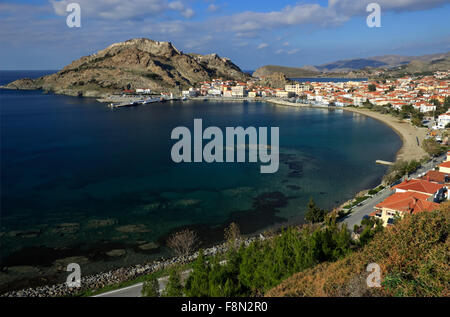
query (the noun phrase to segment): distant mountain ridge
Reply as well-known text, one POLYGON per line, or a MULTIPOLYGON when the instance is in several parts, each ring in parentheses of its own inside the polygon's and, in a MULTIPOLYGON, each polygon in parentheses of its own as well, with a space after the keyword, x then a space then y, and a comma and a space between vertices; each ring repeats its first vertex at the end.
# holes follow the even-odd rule
POLYGON ((431 62, 435 60, 444 59, 450 57, 450 52, 445 53, 418 56, 385 55, 366 58, 362 58, 343 60, 338 61, 317 66, 315 66, 319 71, 324 72, 345 72, 353 70, 359 70, 367 67, 376 68, 392 68, 401 66, 406 65, 415 60, 423 62, 431 62))
POLYGON ((289 78, 310 77, 346 77, 350 78, 361 77, 368 77, 374 69, 386 70, 401 73, 412 74, 416 73, 450 69, 450 52, 445 53, 417 56, 385 55, 366 58, 361 58, 341 60, 316 66, 290 67, 271 65, 264 66, 259 68, 254 72, 253 76, 258 77, 263 77, 276 72, 280 72, 284 74, 289 78))
POLYGON ((169 42, 159 42, 144 38, 138 38, 114 44, 92 55, 83 57, 71 63, 55 74, 41 77, 37 79, 20 79, 8 84, 3 88, 16 89, 42 89, 60 94, 80 96, 100 97, 110 93, 125 89, 149 88, 156 92, 177 92, 203 81, 208 81, 214 78, 220 78, 246 81, 250 76, 242 72, 240 68, 227 58, 222 58, 216 54, 203 55, 191 53, 186 54, 176 48, 169 42))

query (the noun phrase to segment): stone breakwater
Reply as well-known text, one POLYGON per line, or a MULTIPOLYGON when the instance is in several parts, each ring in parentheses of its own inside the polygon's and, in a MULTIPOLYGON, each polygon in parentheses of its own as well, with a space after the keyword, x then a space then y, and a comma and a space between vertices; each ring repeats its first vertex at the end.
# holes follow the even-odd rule
MULTIPOLYGON (((197 259, 198 251, 192 254, 187 256, 174 257, 169 259, 163 259, 142 265, 137 265, 125 268, 120 268, 85 277, 81 277, 81 288, 70 288, 64 283, 25 289, 6 293, 0 297, 62 297, 75 296, 84 291, 93 290, 99 290, 105 287, 132 280, 144 275, 147 275, 164 269, 176 264, 189 263, 197 259)), ((224 243, 204 250, 204 256, 210 256, 223 253, 227 250, 227 244, 224 243)), ((242 241, 247 246, 251 243, 259 239, 264 240, 264 236, 260 235, 259 237, 251 237, 242 241)))

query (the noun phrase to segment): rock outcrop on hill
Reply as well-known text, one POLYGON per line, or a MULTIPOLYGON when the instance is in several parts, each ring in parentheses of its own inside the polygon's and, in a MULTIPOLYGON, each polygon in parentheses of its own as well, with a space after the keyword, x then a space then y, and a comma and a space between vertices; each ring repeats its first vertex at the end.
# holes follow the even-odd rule
POLYGON ((320 75, 320 72, 311 69, 311 67, 299 68, 280 66, 271 65, 267 65, 259 68, 253 73, 253 77, 257 77, 261 78, 262 77, 268 76, 275 73, 282 73, 289 78, 313 77, 320 75))
POLYGON ((281 73, 272 73, 268 75, 260 77, 260 85, 275 88, 279 88, 284 89, 286 85, 294 83, 294 81, 288 79, 285 74, 281 73))
POLYGON ((156 92, 168 91, 177 92, 200 82, 218 78, 244 81, 248 79, 249 75, 243 73, 239 67, 232 63, 230 59, 220 57, 216 54, 205 55, 193 54, 185 54, 177 49, 169 42, 159 42, 143 38, 114 44, 95 54, 78 59, 57 73, 35 79, 20 79, 8 84, 3 88, 16 89, 41 89, 59 94, 97 97, 125 89, 149 88, 156 92))

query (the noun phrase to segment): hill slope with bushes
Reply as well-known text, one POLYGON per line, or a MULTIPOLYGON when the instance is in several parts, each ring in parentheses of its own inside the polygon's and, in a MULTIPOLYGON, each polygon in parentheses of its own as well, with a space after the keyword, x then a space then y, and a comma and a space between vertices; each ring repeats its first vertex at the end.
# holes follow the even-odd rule
POLYGON ((407 217, 395 225, 376 234, 372 241, 360 250, 332 263, 328 262, 320 264, 296 274, 285 280, 281 284, 267 292, 266 295, 275 297, 294 296, 334 297, 349 296, 417 296, 423 297, 432 296, 450 296, 450 240, 448 234, 450 226, 450 202, 441 205, 440 210, 429 213, 422 213, 407 217), (370 263, 377 263, 381 269, 381 288, 367 288, 366 280, 370 273, 365 270, 370 263))

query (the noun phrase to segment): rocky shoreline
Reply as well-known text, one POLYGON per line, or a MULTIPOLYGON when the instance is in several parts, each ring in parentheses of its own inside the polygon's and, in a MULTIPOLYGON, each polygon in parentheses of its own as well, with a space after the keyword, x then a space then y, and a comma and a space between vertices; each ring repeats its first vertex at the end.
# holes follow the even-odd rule
MULTIPOLYGON (((0 297, 65 297, 76 296, 84 291, 101 289, 105 287, 132 280, 144 275, 151 274, 176 264, 189 263, 195 261, 198 256, 198 251, 188 256, 175 257, 168 259, 163 258, 159 260, 145 264, 132 266, 124 268, 120 268, 85 277, 81 277, 81 288, 72 288, 63 283, 13 291, 0 295, 0 297)), ((223 243, 203 250, 205 256, 211 256, 223 253, 227 251, 227 243, 223 243)), ((257 237, 250 237, 243 240, 243 244, 247 245, 259 239, 266 239, 261 234, 257 237)))

